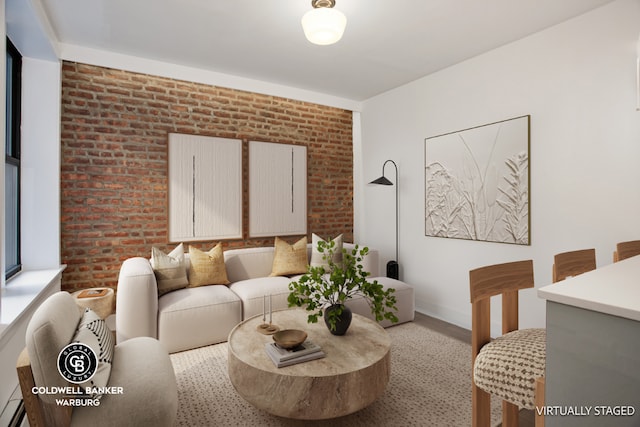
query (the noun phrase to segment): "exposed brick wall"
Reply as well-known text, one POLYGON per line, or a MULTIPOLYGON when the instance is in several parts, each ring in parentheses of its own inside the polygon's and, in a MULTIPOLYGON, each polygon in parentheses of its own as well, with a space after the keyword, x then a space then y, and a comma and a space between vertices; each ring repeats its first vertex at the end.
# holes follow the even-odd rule
MULTIPOLYGON (((349 242, 353 235, 353 193, 352 116, 350 111, 287 99, 183 81, 69 62, 64 62, 62 76, 62 101, 61 228, 62 262, 68 265, 62 277, 62 289, 69 290, 99 286, 116 287, 119 268, 124 259, 134 256, 149 256, 153 245, 168 251, 176 245, 167 243, 168 212, 167 205, 167 163, 168 133, 185 133, 239 139, 243 141, 244 182, 243 239, 223 242, 225 248, 273 245, 273 238, 248 239, 248 206, 247 153, 249 140, 306 145, 308 166, 308 231, 331 237, 343 232, 349 242)), ((202 249, 210 249, 216 241, 195 244, 202 249)), ((300 236, 285 239, 292 242, 300 236)))

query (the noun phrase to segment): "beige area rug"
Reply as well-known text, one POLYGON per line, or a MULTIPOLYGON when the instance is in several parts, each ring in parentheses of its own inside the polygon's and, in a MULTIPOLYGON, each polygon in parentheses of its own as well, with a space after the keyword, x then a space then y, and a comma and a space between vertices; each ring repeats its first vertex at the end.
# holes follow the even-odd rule
MULTIPOLYGON (((254 407, 237 394, 229 379, 227 371, 227 344, 223 343, 170 355, 177 378, 179 404, 177 424, 184 426, 332 426, 449 426, 462 427, 471 425, 471 354, 470 345, 413 323, 407 323, 387 328, 392 340, 392 360, 391 379, 384 394, 369 407, 350 415, 330 420, 318 421, 297 421, 274 416, 254 407)), ((499 423, 501 415, 499 401, 492 400, 492 425, 499 423)))

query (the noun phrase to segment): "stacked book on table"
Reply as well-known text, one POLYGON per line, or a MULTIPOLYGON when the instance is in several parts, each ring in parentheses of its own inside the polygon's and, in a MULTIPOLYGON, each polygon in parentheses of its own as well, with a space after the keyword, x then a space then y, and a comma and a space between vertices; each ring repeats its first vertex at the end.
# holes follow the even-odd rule
POLYGON ((313 360, 325 357, 325 354, 318 345, 309 340, 306 340, 301 344, 291 349, 286 349, 279 346, 274 342, 266 344, 266 352, 274 363, 277 368, 288 366, 299 363, 313 360))

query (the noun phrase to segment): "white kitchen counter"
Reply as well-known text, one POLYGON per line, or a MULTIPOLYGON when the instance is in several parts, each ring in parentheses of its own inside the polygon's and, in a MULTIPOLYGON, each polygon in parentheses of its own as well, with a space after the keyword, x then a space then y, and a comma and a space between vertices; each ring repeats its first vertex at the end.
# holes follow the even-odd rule
POLYGON ((636 256, 538 289, 538 295, 546 300, 546 323, 547 333, 546 346, 545 427, 636 427, 640 425, 640 334, 640 256, 636 256))
POLYGON ((546 300, 625 318, 633 320, 640 321, 640 255, 619 262, 600 267, 595 270, 538 289, 538 296, 546 300))

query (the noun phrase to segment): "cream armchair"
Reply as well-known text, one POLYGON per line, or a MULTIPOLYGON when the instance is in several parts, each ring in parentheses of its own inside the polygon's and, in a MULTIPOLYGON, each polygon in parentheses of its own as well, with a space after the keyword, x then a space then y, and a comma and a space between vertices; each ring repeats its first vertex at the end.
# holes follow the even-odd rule
POLYGON ((35 312, 27 328, 26 342, 27 346, 19 358, 17 367, 20 384, 31 427, 42 426, 90 425, 99 426, 171 426, 175 423, 177 411, 177 389, 175 375, 168 353, 157 340, 146 337, 135 338, 114 346, 110 336, 103 335, 100 348, 107 342, 112 344, 110 373, 104 378, 107 383, 99 399, 86 398, 78 399, 77 391, 86 390, 86 384, 69 383, 62 375, 58 362, 59 355, 78 336, 77 332, 87 320, 69 293, 59 292, 48 298, 35 312))

